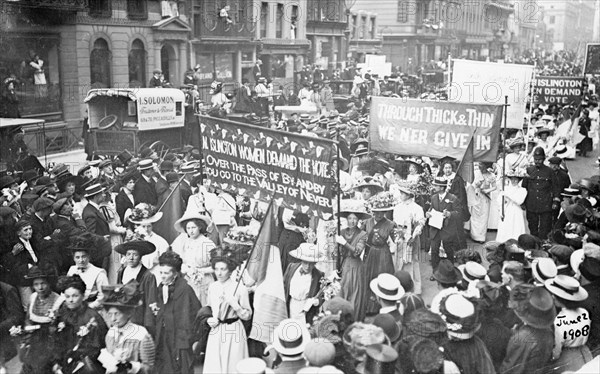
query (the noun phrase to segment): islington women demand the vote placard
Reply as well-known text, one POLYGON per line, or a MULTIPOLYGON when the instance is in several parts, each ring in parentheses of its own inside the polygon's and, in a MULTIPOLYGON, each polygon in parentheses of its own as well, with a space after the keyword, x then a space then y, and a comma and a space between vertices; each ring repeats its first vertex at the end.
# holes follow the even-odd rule
POLYGON ((473 143, 473 161, 496 161, 502 121, 502 105, 488 105, 427 101, 412 99, 373 97, 371 106, 369 131, 371 148, 380 151, 403 155, 424 156, 439 158, 446 156, 462 159, 472 139, 473 143))
POLYGON ((288 208, 301 210, 306 213, 328 219, 332 213, 332 201, 335 178, 331 169, 331 160, 338 145, 331 140, 304 136, 240 123, 213 117, 200 116, 204 170, 213 187, 268 202, 273 198, 288 208))

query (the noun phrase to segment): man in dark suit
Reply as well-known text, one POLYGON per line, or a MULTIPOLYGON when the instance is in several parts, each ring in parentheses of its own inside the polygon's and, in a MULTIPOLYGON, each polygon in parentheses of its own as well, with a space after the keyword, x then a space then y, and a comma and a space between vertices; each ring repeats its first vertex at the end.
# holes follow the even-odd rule
POLYGON ((173 172, 174 168, 174 165, 172 161, 164 160, 159 166, 159 172, 154 175, 154 179, 156 180, 155 188, 157 196, 161 196, 165 191, 169 189, 169 184, 166 180, 165 175, 168 173, 173 172))
POLYGON ((320 288, 320 282, 324 273, 315 268, 315 264, 323 259, 319 255, 316 244, 302 243, 298 249, 290 251, 289 255, 300 260, 302 262, 290 263, 287 268, 284 275, 284 289, 286 297, 286 304, 290 318, 297 318, 304 313, 306 322, 312 322, 318 311, 318 307, 323 301, 322 295, 318 295, 320 288))
POLYGON ((252 90, 250 86, 249 80, 246 78, 242 78, 242 86, 236 89, 236 93, 235 97, 236 99, 235 112, 242 112, 246 113, 248 112, 252 112, 252 103, 251 96, 252 90))
POLYGON ((430 221, 429 229, 431 244, 431 262, 432 268, 435 272, 440 260, 439 251, 442 243, 448 259, 452 262, 454 261, 454 253, 459 245, 459 230, 462 230, 461 207, 457 197, 447 192, 448 185, 446 180, 436 178, 433 183, 435 191, 431 199, 431 210, 425 215, 430 221), (443 215, 443 219, 441 228, 437 228, 431 225, 431 217, 438 213, 443 215))
POLYGON ((94 184, 86 188, 84 197, 88 199, 88 203, 83 210, 82 216, 88 231, 94 234, 102 236, 106 236, 110 235, 109 224, 106 217, 102 213, 100 209, 100 204, 105 200, 105 188, 100 184, 94 184))
POLYGON ((369 285, 371 290, 375 295, 381 307, 379 314, 388 314, 393 317, 400 329, 402 326, 402 316, 398 308, 398 302, 405 292, 398 278, 393 275, 385 273, 382 273, 376 278, 372 280, 369 285))
POLYGON ((139 162, 138 166, 141 176, 135 184, 133 193, 135 204, 145 203, 156 206, 158 199, 156 191, 156 183, 153 178, 155 172, 153 162, 151 159, 144 159, 139 162))
POLYGON ((193 192, 193 188, 196 187, 192 185, 193 180, 195 179, 194 175, 198 170, 198 162, 189 162, 181 167, 180 170, 181 173, 184 174, 184 180, 180 183, 181 199, 183 204, 184 210, 187 205, 188 201, 193 192))
MULTIPOLYGON (((63 248, 67 246, 71 240, 87 231, 87 228, 81 216, 73 211, 73 201, 69 198, 62 198, 53 203, 53 210, 55 214, 54 219, 55 224, 58 230, 60 230, 63 248)), ((73 258, 70 251, 58 251, 61 258, 61 269, 58 271, 65 274, 73 263, 73 258)))
POLYGON ((50 241, 55 238, 60 232, 56 227, 54 222, 51 218, 53 201, 45 197, 40 197, 33 202, 32 206, 33 210, 32 214, 27 213, 23 215, 22 219, 28 220, 31 224, 33 231, 33 236, 31 240, 34 246, 41 250, 45 250, 50 245, 50 241))
POLYGON ((14 326, 22 325, 25 318, 24 310, 19 300, 19 293, 15 288, 6 283, 0 282, 0 299, 3 301, 0 305, 0 356, 3 360, 3 362, 7 362, 17 355, 17 348, 13 340, 10 335, 9 330, 14 326))

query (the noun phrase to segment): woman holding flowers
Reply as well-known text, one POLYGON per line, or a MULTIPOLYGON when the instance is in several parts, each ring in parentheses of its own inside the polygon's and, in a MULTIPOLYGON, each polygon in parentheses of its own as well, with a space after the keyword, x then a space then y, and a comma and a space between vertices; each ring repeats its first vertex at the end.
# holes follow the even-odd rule
MULTIPOLYGON (((373 217, 368 219, 365 223, 367 236, 365 256, 365 284, 369 284, 371 280, 376 278, 379 274, 384 273, 394 274, 395 271, 393 262, 392 251, 395 251, 395 236, 396 224, 385 217, 385 213, 393 210, 396 201, 390 192, 382 192, 367 201, 367 208, 371 210, 373 217)), ((367 290, 369 296, 366 309, 366 314, 376 314, 379 310, 379 305, 374 294, 369 290, 367 290)))
POLYGON ((209 217, 193 211, 188 211, 174 224, 175 228, 180 234, 171 245, 173 251, 182 257, 183 263, 181 271, 189 285, 191 286, 202 305, 206 305, 207 300, 208 286, 214 282, 213 275, 214 271, 210 263, 210 251, 215 248, 215 244, 205 236, 207 233, 207 228, 212 224, 209 217))
POLYGON ((57 286, 65 300, 57 312, 55 321, 56 331, 53 353, 54 358, 53 373, 73 374, 83 364, 87 370, 102 370, 97 359, 101 350, 105 345, 104 338, 108 329, 102 317, 85 302, 86 285, 78 275, 60 278, 57 286))
POLYGON ((359 221, 368 219, 371 216, 366 212, 363 203, 358 201, 352 206, 347 207, 339 212, 340 217, 346 218, 348 227, 342 230, 336 238, 336 242, 340 245, 342 256, 341 291, 339 296, 353 304, 354 308, 354 316, 356 321, 362 321, 365 316, 366 287, 364 281, 364 264, 362 258, 365 249, 367 238, 367 233, 358 227, 359 221))

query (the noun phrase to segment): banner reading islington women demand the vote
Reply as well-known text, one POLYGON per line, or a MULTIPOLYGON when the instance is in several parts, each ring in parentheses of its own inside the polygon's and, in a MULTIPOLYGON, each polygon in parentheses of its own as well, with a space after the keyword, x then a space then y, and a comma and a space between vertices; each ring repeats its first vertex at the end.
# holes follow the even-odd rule
POLYGON ((373 97, 371 105, 370 118, 370 149, 402 155, 424 156, 438 158, 446 156, 451 156, 457 159, 462 159, 473 138, 473 161, 496 161, 502 121, 502 112, 503 106, 429 101, 423 101, 416 99, 373 97))
POLYGON ((200 116, 200 123, 202 138, 203 165, 208 179, 214 187, 267 202, 273 198, 289 209, 300 209, 305 213, 328 219, 332 213, 332 189, 335 183, 331 170, 331 158, 335 155, 336 143, 327 139, 309 137, 240 123, 213 117, 200 116))

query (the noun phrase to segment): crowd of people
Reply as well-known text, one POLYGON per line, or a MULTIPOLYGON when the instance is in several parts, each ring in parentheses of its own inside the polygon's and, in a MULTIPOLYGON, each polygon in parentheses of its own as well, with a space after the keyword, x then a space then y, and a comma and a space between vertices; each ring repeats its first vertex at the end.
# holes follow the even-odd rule
MULTIPOLYGON (((275 321, 269 345, 250 336, 258 301, 253 295, 258 282, 245 270, 268 210, 268 203, 213 187, 201 168, 202 150, 191 146, 161 155, 147 147, 134 155, 126 150, 115 157, 95 157, 75 173, 62 163, 45 170, 40 167, 0 176, 0 369, 18 354, 24 373, 191 373, 200 365, 205 373, 533 373, 594 372, 600 345, 600 170, 574 182, 568 171, 568 160, 590 155, 598 134, 598 97, 590 93, 578 108, 537 105, 525 117, 523 128, 505 131, 496 163, 476 163, 472 181, 461 176, 466 166, 452 157, 434 158, 379 153, 369 150, 368 98, 380 82, 357 69, 354 86, 367 83, 372 91, 350 102, 342 115, 325 99, 328 81, 308 82, 297 98, 320 106, 316 115, 293 113, 286 119, 270 113, 269 96, 245 82, 239 94, 258 95, 258 105, 275 129, 339 140, 339 154, 331 162, 331 177, 338 177, 340 201, 331 220, 321 220, 300 210, 276 206, 274 237, 279 249, 285 301, 285 319, 275 321), (425 300, 422 270, 428 257, 438 291, 432 300, 425 300)), ((217 83, 211 93, 220 107, 227 99, 217 83)))

